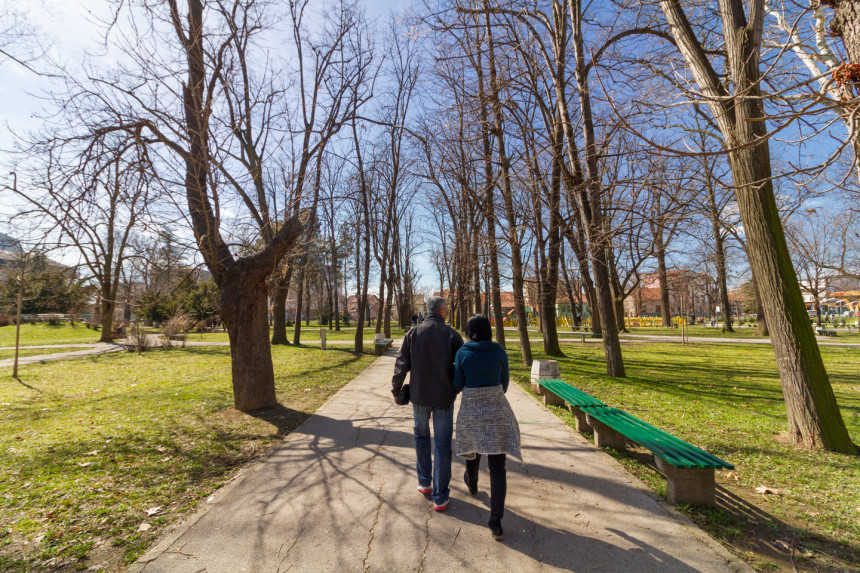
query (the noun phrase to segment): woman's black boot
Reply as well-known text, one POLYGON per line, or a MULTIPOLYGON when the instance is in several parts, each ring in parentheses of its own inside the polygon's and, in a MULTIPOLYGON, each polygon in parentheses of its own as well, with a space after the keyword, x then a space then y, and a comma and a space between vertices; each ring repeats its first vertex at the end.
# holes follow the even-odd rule
POLYGON ((495 540, 503 540, 503 530, 501 524, 501 517, 495 516, 491 516, 490 520, 488 525, 490 529, 495 540))

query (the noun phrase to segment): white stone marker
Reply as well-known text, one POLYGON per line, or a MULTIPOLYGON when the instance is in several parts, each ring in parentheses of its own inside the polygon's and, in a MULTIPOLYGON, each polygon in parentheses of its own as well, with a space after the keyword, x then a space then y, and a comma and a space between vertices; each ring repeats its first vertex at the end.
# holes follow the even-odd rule
POLYGON ((531 382, 533 391, 538 394, 541 394, 541 387, 534 381, 541 379, 555 379, 560 378, 560 372, 557 360, 534 360, 532 365, 531 374, 531 382))

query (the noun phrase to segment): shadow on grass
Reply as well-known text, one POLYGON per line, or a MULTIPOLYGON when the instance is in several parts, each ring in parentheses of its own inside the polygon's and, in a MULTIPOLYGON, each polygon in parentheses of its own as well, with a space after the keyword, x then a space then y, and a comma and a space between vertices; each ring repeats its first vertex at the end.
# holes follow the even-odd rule
POLYGON ((269 423, 276 427, 278 436, 284 436, 296 429, 300 425, 312 415, 312 414, 294 410, 278 403, 275 407, 260 409, 246 412, 247 415, 269 423))
POLYGON ((790 525, 762 508, 735 494, 721 486, 717 485, 716 490, 718 509, 700 507, 682 508, 689 516, 712 534, 730 543, 743 551, 753 551, 757 556, 776 563, 781 570, 805 570, 809 567, 819 570, 834 567, 851 571, 849 563, 856 564, 860 553, 860 548, 841 544, 832 539, 817 535, 805 528, 790 525))
POLYGON ((20 384, 25 387, 41 394, 49 394, 34 386, 32 386, 23 381, 20 377, 16 377, 12 379, 16 380, 16 381, 20 384))

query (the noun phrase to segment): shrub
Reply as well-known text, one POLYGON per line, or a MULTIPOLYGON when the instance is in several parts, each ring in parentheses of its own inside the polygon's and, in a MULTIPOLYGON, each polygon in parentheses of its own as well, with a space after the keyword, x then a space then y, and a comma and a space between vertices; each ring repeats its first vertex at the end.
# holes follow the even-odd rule
POLYGON ((134 324, 130 329, 126 341, 126 347, 128 351, 136 351, 143 352, 149 350, 150 346, 148 336, 143 328, 141 328, 138 324, 134 324))
POLYGON ((162 329, 164 337, 163 342, 163 346, 167 348, 171 347, 171 340, 176 339, 180 340, 184 348, 185 344, 185 338, 184 334, 188 332, 195 323, 194 319, 190 315, 182 313, 178 313, 167 320, 162 329))
POLYGON ((7 326, 8 326, 14 322, 12 318, 10 316, 6 315, 0 315, 0 327, 7 326))

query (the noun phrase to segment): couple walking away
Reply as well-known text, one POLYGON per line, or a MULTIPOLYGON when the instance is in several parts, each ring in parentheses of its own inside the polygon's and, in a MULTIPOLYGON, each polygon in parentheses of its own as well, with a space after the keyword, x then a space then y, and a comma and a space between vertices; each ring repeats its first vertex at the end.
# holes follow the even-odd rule
POLYGON ((480 456, 487 455, 490 475, 491 497, 489 527, 495 539, 502 539, 503 531, 501 525, 506 494, 506 455, 521 461, 519 428, 512 410, 505 397, 509 381, 508 362, 506 352, 493 340, 489 320, 480 314, 470 318, 465 329, 468 341, 464 344, 461 336, 444 322, 447 316, 447 303, 442 297, 433 297, 427 302, 428 314, 424 321, 406 334, 395 365, 391 388, 397 404, 406 404, 406 395, 413 405, 415 446, 417 459, 418 490, 425 495, 430 493, 435 511, 445 511, 449 503, 452 455, 453 414, 456 395, 462 391, 463 395, 457 418, 457 455, 466 461, 464 480, 471 495, 477 496, 480 456), (433 422, 433 453, 431 457, 430 418, 433 422), (404 380, 409 372, 408 392, 404 392, 404 380))

